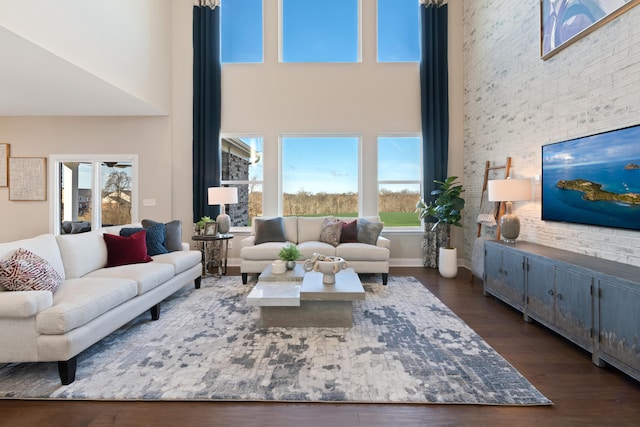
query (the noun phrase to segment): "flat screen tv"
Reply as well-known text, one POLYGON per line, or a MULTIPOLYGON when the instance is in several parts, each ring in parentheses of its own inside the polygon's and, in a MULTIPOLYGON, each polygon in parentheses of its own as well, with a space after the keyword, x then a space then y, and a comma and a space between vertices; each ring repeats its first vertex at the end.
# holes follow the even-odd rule
POLYGON ((636 230, 640 230, 640 125, 625 128, 542 146, 542 220, 550 220, 636 230))

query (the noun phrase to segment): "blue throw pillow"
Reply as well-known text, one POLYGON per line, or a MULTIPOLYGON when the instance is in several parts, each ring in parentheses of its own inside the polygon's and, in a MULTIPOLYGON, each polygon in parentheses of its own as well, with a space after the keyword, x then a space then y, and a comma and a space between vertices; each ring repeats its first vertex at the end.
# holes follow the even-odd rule
POLYGON ((165 225, 161 223, 157 223, 147 228, 122 228, 119 235, 127 237, 139 231, 146 230, 147 255, 152 256, 167 253, 169 252, 164 245, 165 237, 165 225))

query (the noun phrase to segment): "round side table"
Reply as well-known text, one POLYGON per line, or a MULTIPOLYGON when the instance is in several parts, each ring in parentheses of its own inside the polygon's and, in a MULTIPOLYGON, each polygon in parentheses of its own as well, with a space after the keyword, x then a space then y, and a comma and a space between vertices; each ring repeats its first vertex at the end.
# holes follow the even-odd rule
POLYGON ((228 255, 228 248, 229 240, 233 239, 234 235, 229 233, 226 234, 206 235, 193 235, 191 239, 197 242, 203 242, 202 248, 203 272, 202 276, 205 277, 207 274, 207 267, 208 263, 207 254, 208 253, 207 246, 209 242, 222 241, 220 252, 220 260, 218 268, 218 274, 221 276, 226 275, 228 255))

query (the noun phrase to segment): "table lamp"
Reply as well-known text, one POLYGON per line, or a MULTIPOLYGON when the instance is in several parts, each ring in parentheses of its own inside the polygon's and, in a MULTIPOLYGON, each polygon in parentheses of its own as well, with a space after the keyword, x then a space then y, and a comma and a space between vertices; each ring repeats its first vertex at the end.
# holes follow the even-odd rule
POLYGON ((515 243, 520 231, 520 222, 518 218, 512 211, 512 201, 523 201, 531 199, 531 183, 530 179, 514 179, 509 178, 505 179, 488 180, 488 200, 491 202, 505 202, 506 211, 502 216, 500 220, 500 229, 504 242, 515 243))
POLYGON ((238 195, 236 187, 210 187, 208 190, 208 205, 220 205, 220 213, 216 219, 218 233, 225 234, 229 232, 230 228, 230 217, 226 214, 225 207, 226 204, 234 204, 238 202, 238 195))

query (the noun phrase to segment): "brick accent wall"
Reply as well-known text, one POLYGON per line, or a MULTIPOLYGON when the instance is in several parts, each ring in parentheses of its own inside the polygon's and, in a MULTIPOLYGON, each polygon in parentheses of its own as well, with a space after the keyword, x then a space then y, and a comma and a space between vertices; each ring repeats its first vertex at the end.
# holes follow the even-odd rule
MULTIPOLYGON (((467 203, 465 211, 465 259, 470 259, 476 232, 475 223, 479 209, 484 165, 487 160, 503 163, 507 156, 512 156, 512 176, 517 178, 541 176, 541 145, 624 127, 640 123, 640 6, 633 8, 545 61, 540 58, 540 20, 539 1, 519 1, 488 0, 464 2, 464 154, 464 177, 467 203)), ((546 221, 541 221, 540 180, 534 182, 534 201, 514 203, 514 209, 521 221, 521 239, 630 264, 640 265, 640 232, 546 221)))

